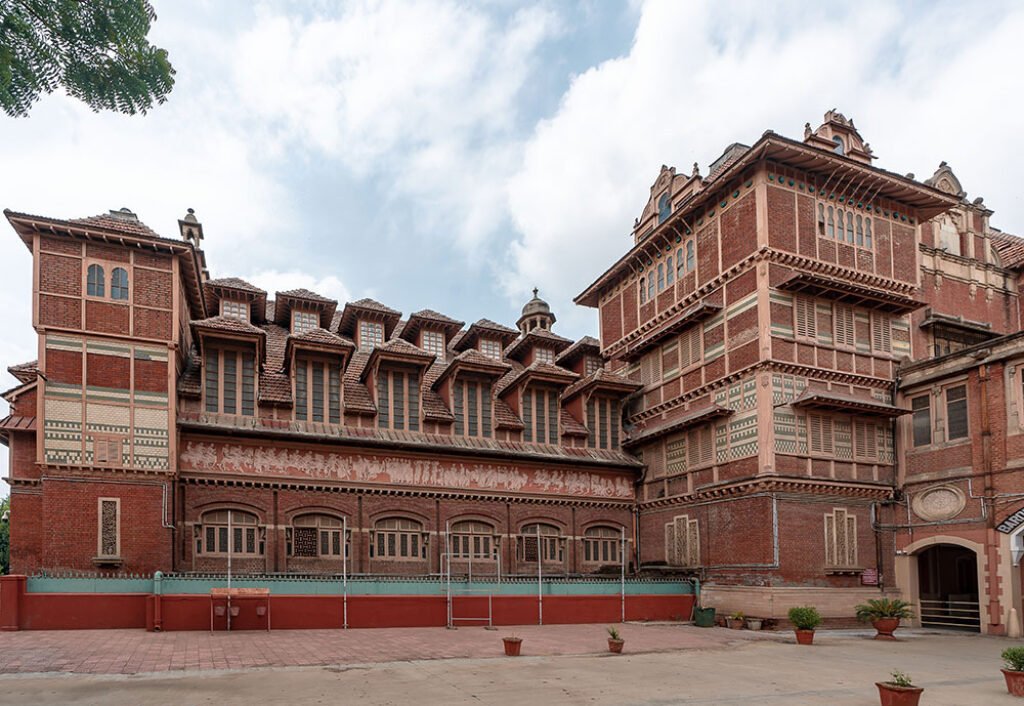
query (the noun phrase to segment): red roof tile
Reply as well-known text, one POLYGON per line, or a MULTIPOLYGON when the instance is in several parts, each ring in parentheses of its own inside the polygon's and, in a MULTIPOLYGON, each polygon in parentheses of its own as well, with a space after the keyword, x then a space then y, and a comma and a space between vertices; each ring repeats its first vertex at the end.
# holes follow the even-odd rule
POLYGON ((10 415, 0 420, 0 432, 7 431, 36 431, 36 416, 27 416, 10 415))
POLYGON ((276 293, 277 300, 284 298, 300 299, 312 302, 323 303, 329 303, 337 305, 337 301, 323 296, 304 288, 282 291, 276 293))
POLYGON ((1008 268, 1015 268, 1024 264, 1024 238, 999 231, 991 233, 991 242, 993 247, 998 253, 1002 266, 1008 268))
POLYGON ((589 433, 588 429, 574 418, 565 408, 561 408, 560 418, 562 433, 565 436, 588 437, 589 433))
POLYGON ((600 342, 592 336, 584 336, 560 353, 555 360, 556 364, 563 365, 567 362, 573 360, 578 356, 587 354, 594 355, 600 355, 600 342))
POLYGON ((215 316, 205 319, 192 321, 191 325, 196 328, 221 331, 234 333, 253 334, 261 335, 264 334, 264 330, 250 323, 232 317, 220 316, 215 316))
POLYGON ((520 430, 524 428, 524 424, 507 403, 500 399, 495 399, 493 403, 493 412, 496 425, 496 428, 505 429, 520 430))
POLYGON ((163 238, 129 211, 112 211, 105 214, 73 219, 68 222, 86 225, 99 226, 109 230, 113 230, 136 236, 163 238))
POLYGON ((38 360, 33 360, 25 363, 9 366, 7 369, 9 373, 22 383, 28 383, 36 380, 38 368, 38 360))
POLYGON ((240 278, 234 277, 227 277, 223 278, 211 279, 205 282, 205 287, 233 289, 256 294, 266 294, 265 291, 240 278))
POLYGON ((626 394, 633 391, 641 389, 643 385, 624 376, 607 370, 600 368, 593 373, 582 378, 571 385, 564 391, 563 398, 568 398, 587 388, 594 386, 616 389, 626 394))

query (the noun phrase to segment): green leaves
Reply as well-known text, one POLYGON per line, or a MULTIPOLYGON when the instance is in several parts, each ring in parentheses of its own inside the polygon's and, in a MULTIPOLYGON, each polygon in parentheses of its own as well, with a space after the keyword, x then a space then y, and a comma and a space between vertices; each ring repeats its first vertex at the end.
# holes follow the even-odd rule
POLYGON ((879 598, 881 599, 870 599, 865 603, 855 607, 856 615, 859 621, 866 622, 886 618, 910 619, 914 617, 911 608, 911 604, 899 599, 879 598))
POLYGON ((0 0, 0 106, 11 117, 24 117, 43 93, 50 93, 60 87, 95 110, 111 110, 128 114, 145 113, 156 104, 164 103, 174 84, 174 71, 166 51, 150 44, 146 38, 156 15, 147 0, 0 0))

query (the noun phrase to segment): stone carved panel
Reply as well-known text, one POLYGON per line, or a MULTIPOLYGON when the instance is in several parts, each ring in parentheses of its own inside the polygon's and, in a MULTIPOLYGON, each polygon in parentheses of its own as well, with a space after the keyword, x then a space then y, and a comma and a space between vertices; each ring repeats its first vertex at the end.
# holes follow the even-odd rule
POLYGON ((234 474, 273 478, 286 477, 398 486, 545 494, 608 499, 633 499, 632 481, 626 475, 610 475, 587 471, 541 468, 525 468, 499 463, 443 461, 358 453, 348 454, 241 444, 219 444, 189 440, 184 442, 180 460, 180 470, 208 473, 234 474))
POLYGON ((966 498, 961 490, 952 486, 943 485, 929 488, 915 495, 912 502, 912 509, 917 516, 926 521, 942 521, 952 519, 962 512, 966 504, 966 498))

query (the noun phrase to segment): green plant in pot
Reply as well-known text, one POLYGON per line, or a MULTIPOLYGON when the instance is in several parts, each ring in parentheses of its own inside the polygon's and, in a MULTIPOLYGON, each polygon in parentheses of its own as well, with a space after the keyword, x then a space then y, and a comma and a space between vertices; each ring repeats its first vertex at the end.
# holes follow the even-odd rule
POLYGON ((889 640, 895 640, 893 633, 899 626, 901 620, 910 619, 914 617, 910 604, 900 599, 880 598, 878 599, 871 599, 855 608, 857 619, 863 622, 871 622, 877 631, 874 639, 889 640))
POLYGON ((729 615, 727 619, 728 627, 732 629, 742 629, 744 625, 744 614, 740 611, 736 611, 729 615))
POLYGON ((609 651, 613 653, 621 653, 624 645, 624 641, 621 637, 616 627, 611 626, 606 629, 609 636, 608 643, 609 651))
POLYGON ((788 618, 793 625, 798 644, 805 645, 810 645, 813 643, 814 631, 822 623, 822 617, 815 607, 811 606, 799 606, 791 608, 788 612, 788 618))
POLYGON ((881 706, 918 706, 923 688, 913 685, 910 677, 901 671, 895 670, 891 674, 891 680, 884 682, 875 682, 879 692, 881 706))
POLYGON ((1006 683, 1008 692, 1013 696, 1024 697, 1024 646, 1014 646, 1005 649, 1001 654, 1005 666, 1002 670, 1006 683))

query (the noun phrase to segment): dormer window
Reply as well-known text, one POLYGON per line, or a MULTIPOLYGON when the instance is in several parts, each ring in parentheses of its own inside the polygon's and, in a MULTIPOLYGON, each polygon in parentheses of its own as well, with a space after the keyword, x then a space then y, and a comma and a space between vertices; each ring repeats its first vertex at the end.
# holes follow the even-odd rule
POLYGON ((382 345, 384 336, 382 323, 367 321, 359 321, 359 338, 358 343, 360 351, 370 351, 376 346, 382 345))
POLYGON ((539 347, 535 349, 534 357, 537 362, 541 362, 549 364, 554 364, 554 351, 549 348, 539 347))
POLYGON ((247 302, 230 300, 221 300, 221 316, 245 321, 249 321, 249 306, 247 302))
POLYGON ((838 136, 833 137, 833 142, 835 146, 833 150, 835 154, 841 155, 845 155, 845 147, 842 139, 838 136))
POLYGON ((319 315, 317 312, 296 310, 292 314, 292 334, 299 334, 319 327, 319 315))
POLYGON ((599 357, 593 356, 586 356, 584 363, 584 374, 588 376, 594 373, 602 367, 602 363, 599 357))
POLYGON ((421 348, 425 351, 434 355, 440 360, 444 360, 445 356, 445 338, 443 332, 426 330, 421 332, 421 348))
POLYGON ((500 361, 502 354, 502 347, 500 341, 493 339, 481 339, 479 345, 481 353, 486 356, 500 361))

